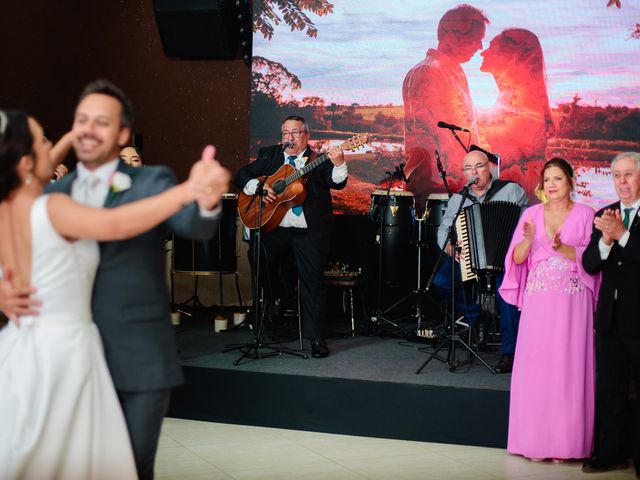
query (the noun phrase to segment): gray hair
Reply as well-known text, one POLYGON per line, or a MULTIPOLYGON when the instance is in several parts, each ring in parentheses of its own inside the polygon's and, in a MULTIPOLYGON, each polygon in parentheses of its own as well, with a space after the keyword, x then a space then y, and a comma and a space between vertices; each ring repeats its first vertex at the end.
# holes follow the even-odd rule
POLYGON ((613 168, 614 167, 616 162, 623 159, 628 158, 634 160, 636 165, 636 169, 640 171, 640 153, 636 152, 621 152, 615 156, 611 162, 611 168, 613 168))
POLYGON ((300 116, 296 115, 290 115, 285 118, 282 122, 282 124, 283 124, 288 121, 297 121, 302 123, 303 125, 303 129, 305 133, 309 133, 309 128, 304 118, 300 116))

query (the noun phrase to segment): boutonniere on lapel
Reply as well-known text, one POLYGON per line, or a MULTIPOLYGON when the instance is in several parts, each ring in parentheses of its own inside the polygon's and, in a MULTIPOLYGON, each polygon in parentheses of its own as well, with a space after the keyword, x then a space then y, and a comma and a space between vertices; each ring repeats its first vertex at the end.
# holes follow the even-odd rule
POLYGON ((119 171, 115 171, 109 178, 109 194, 106 203, 112 200, 115 195, 130 189, 132 185, 132 181, 131 177, 127 174, 119 171))
POLYGON ((122 192, 131 188, 132 182, 131 177, 124 173, 119 171, 115 171, 110 177, 109 182, 110 192, 117 193, 122 192))

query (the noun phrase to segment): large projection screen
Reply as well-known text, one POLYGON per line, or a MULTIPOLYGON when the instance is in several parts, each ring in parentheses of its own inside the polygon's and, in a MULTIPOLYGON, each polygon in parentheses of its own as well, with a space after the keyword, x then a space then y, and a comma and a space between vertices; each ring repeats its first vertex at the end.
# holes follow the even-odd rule
POLYGON ((349 182, 347 189, 334 193, 335 212, 354 214, 369 212, 371 192, 386 185, 385 173, 399 163, 405 163, 410 183, 394 180, 394 188, 412 191, 419 212, 429 194, 445 192, 436 168, 435 151, 439 153, 454 191, 464 182, 460 166, 464 151, 448 129, 436 127, 439 120, 471 130, 457 133, 464 145, 474 144, 500 156, 499 177, 520 182, 534 203, 541 165, 555 155, 565 158, 576 168, 575 200, 600 208, 615 199, 608 162, 620 151, 640 151, 640 2, 622 1, 621 9, 602 0, 567 1, 547 0, 474 1, 460 11, 458 2, 411 0, 276 1, 254 2, 254 24, 251 123, 251 155, 253 159, 260 147, 279 143, 280 122, 286 115, 297 114, 307 118, 316 150, 325 150, 359 132, 372 134, 372 141, 364 148, 348 154, 349 182), (486 28, 481 42, 476 40, 478 17, 486 28), (451 55, 441 53, 452 49, 452 37, 459 41, 451 55), (313 5, 315 12, 303 7, 313 5))

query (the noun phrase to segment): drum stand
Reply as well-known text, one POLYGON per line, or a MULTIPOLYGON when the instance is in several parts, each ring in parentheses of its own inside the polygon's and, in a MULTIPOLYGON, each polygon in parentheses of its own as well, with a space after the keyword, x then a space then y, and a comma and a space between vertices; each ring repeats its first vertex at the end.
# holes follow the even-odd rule
POLYGON ((485 323, 484 335, 482 342, 487 348, 496 348, 501 346, 501 338, 498 342, 497 336, 500 329, 501 313, 499 303, 497 297, 498 294, 497 289, 495 275, 489 272, 485 272, 484 278, 479 276, 480 283, 479 292, 481 308, 488 314, 492 321, 485 323), (491 311, 487 311, 489 307, 491 311))
POLYGON ((415 243, 417 250, 417 270, 416 287, 407 295, 400 299, 385 311, 385 313, 391 311, 410 298, 415 297, 414 313, 405 318, 414 318, 416 322, 416 334, 422 329, 423 317, 422 297, 427 291, 422 289, 422 280, 421 276, 422 264, 422 250, 426 243, 424 239, 424 228, 423 221, 425 220, 424 216, 422 219, 418 219, 418 237, 415 243))
POLYGON ((456 289, 455 276, 456 263, 455 256, 459 249, 457 242, 455 227, 456 221, 462 210, 469 186, 467 184, 461 193, 462 199, 452 223, 449 228, 447 239, 443 248, 440 253, 431 276, 427 285, 428 290, 438 269, 448 244, 452 246, 451 251, 452 260, 451 265, 451 293, 449 318, 445 320, 445 326, 447 333, 444 339, 429 356, 425 362, 418 369, 415 374, 420 374, 430 361, 435 358, 449 366, 449 371, 455 372, 458 367, 468 364, 469 361, 460 362, 456 361, 456 348, 459 343, 467 350, 468 354, 472 355, 476 358, 492 373, 496 374, 495 369, 482 359, 478 354, 468 343, 463 340, 461 336, 456 330, 455 305, 455 293, 456 289), (448 346, 448 352, 446 358, 439 356, 439 351, 448 346))
POLYGON ((384 203, 383 201, 384 207, 380 208, 378 212, 378 216, 379 220, 378 225, 378 242, 379 246, 378 257, 378 266, 377 305, 375 313, 371 316, 370 321, 380 327, 380 322, 384 322, 398 329, 399 325, 386 317, 385 315, 396 306, 400 302, 398 302, 386 310, 382 311, 382 284, 383 282, 382 275, 384 231, 384 220, 389 204, 390 191, 395 173, 388 171, 384 173, 389 176, 384 203))

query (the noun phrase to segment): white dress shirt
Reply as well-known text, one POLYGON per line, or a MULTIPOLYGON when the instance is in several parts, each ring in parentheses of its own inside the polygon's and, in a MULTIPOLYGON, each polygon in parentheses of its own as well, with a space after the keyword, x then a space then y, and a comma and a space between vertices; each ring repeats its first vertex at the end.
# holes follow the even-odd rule
POLYGON ((71 197, 79 203, 98 208, 103 207, 110 189, 110 179, 116 170, 118 165, 119 160, 115 159, 100 166, 95 170, 91 171, 86 168, 83 163, 78 162, 77 169, 77 176, 72 186, 71 193, 71 197))
MULTIPOLYGON (((634 220, 638 214, 638 210, 640 209, 640 199, 639 199, 631 205, 625 205, 620 201, 620 210, 622 218, 624 218, 624 212, 625 208, 632 208, 632 211, 630 212, 629 229, 633 224, 634 220)), ((613 246, 613 241, 610 246, 605 244, 602 237, 599 242, 599 248, 602 261, 607 259, 613 246)), ((625 247, 628 241, 630 234, 628 228, 626 233, 625 232, 618 242, 618 245, 623 248, 625 247)))
MULTIPOLYGON (((290 209, 289 209, 278 226, 288 228, 307 228, 307 224, 304 211, 297 215, 290 209)), ((332 181, 335 183, 340 183, 347 179, 348 175, 346 160, 341 166, 333 166, 332 175, 332 181)), ((246 183, 243 192, 248 195, 254 195, 258 185, 259 179, 252 179, 246 183)), ((301 151, 296 157, 294 161, 296 170, 299 170, 305 166, 307 159, 304 155, 305 151, 301 151)), ((283 164, 289 164, 288 157, 291 156, 283 152, 283 164)))

